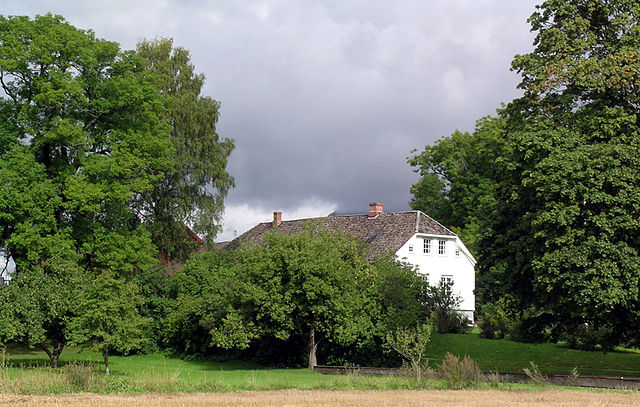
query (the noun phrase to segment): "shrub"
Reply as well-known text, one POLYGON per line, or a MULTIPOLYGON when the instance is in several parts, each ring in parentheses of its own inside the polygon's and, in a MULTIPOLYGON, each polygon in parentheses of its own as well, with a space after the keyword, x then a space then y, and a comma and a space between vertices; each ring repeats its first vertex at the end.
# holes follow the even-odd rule
POLYGON ((447 324, 446 333, 465 334, 470 333, 472 329, 472 325, 471 321, 467 316, 462 313, 456 311, 452 311, 449 315, 447 324))
POLYGON ((540 371, 537 365, 532 361, 530 361, 530 368, 524 368, 523 371, 529 378, 534 384, 545 385, 549 383, 547 376, 543 375, 540 371))
POLYGON ((487 339, 503 339, 509 332, 509 328, 510 322, 504 310, 497 304, 488 303, 482 307, 483 313, 482 318, 477 322, 480 329, 480 336, 487 339))
POLYGON ((570 331, 564 334, 563 338, 567 343, 570 348, 582 350, 593 351, 595 350, 608 351, 612 350, 619 341, 617 333, 609 326, 594 326, 594 324, 588 324, 584 323, 575 327, 570 331))
POLYGON ((460 389, 476 385, 483 379, 483 375, 479 367, 475 361, 468 356, 465 356, 462 360, 457 356, 447 352, 441 364, 438 368, 438 371, 442 377, 446 380, 448 387, 454 389, 460 389))
POLYGON ((426 355, 426 348, 430 340, 432 328, 430 325, 420 325, 413 329, 403 328, 398 328, 394 331, 386 334, 386 345, 397 352, 407 361, 415 375, 417 383, 420 383, 422 370, 424 370, 427 362, 426 355))

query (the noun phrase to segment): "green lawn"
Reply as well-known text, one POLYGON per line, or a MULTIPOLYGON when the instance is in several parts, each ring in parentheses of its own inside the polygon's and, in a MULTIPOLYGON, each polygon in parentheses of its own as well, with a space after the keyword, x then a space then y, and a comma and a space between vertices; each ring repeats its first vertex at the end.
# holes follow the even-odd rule
MULTIPOLYGON (((353 375, 338 376, 315 374, 307 369, 271 369, 245 362, 220 362, 201 360, 186 360, 158 354, 110 357, 111 377, 104 376, 101 355, 79 347, 65 349, 60 359, 61 368, 53 370, 46 367, 48 360, 43 352, 10 346, 5 357, 0 358, 0 393, 14 393, 25 394, 81 392, 85 391, 101 393, 128 392, 204 392, 217 391, 298 389, 363 390, 413 389, 418 388, 443 389, 448 387, 443 380, 428 380, 417 386, 413 378, 368 377, 353 375)), ((543 373, 568 373, 575 366, 581 375, 640 376, 640 352, 622 351, 608 353, 576 351, 557 344, 525 344, 502 340, 485 340, 474 333, 465 335, 433 335, 429 350, 432 367, 436 367, 446 352, 451 352, 460 356, 469 355, 486 371, 519 372, 533 360, 543 373)), ((526 390, 528 385, 500 384, 498 388, 526 390)))
POLYGON ((111 377, 104 377, 100 354, 79 348, 66 348, 61 355, 59 369, 53 370, 46 367, 48 360, 44 353, 17 347, 9 347, 3 369, 0 369, 0 393, 35 394, 81 392, 86 391, 100 393, 127 392, 194 392, 295 389, 364 390, 412 389, 418 388, 443 389, 447 386, 441 381, 424 382, 418 387, 413 378, 370 377, 351 375, 339 376, 316 374, 308 369, 273 369, 244 362, 225 362, 184 360, 157 354, 121 357, 110 356, 111 377))
POLYGON ((468 355, 476 361, 483 371, 520 372, 532 361, 537 364, 543 373, 568 374, 573 367, 577 367, 581 375, 596 375, 640 377, 640 353, 630 350, 622 350, 607 353, 582 351, 570 349, 562 344, 552 344, 548 343, 536 344, 519 343, 507 340, 491 340, 482 338, 475 333, 465 335, 447 334, 433 336, 429 345, 428 357, 433 358, 432 365, 436 366, 447 351, 460 356, 468 355))

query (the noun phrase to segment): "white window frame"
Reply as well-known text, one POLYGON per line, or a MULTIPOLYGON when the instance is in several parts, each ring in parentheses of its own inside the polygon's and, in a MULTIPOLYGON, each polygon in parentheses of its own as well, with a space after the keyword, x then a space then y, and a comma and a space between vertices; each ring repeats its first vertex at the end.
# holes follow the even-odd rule
POLYGON ((428 238, 423 238, 423 254, 431 254, 432 247, 431 242, 432 239, 428 238))
POLYGON ((457 248, 455 250, 455 255, 456 257, 460 257, 460 250, 461 249, 457 248))
POLYGON ((438 240, 438 254, 441 255, 446 255, 446 240, 438 240))
POLYGON ((412 244, 411 243, 408 247, 408 252, 410 253, 414 253, 414 245, 412 244))

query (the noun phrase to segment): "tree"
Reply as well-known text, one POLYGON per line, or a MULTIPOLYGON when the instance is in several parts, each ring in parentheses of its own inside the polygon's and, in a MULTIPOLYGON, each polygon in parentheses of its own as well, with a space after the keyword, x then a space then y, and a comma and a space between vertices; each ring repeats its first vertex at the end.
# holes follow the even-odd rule
POLYGON ((268 248, 264 252, 264 260, 258 264, 256 277, 268 281, 274 278, 280 283, 282 300, 287 312, 285 322, 291 333, 306 337, 308 341, 309 369, 317 365, 316 351, 320 343, 325 340, 345 345, 353 342, 361 335, 370 335, 373 330, 371 318, 368 310, 370 297, 367 293, 370 286, 367 275, 370 266, 366 258, 362 244, 339 233, 322 230, 309 225, 302 232, 292 236, 276 233, 264 238, 268 248))
POLYGON ((373 283, 368 274, 371 267, 365 256, 363 244, 338 233, 330 232, 308 224, 299 234, 291 235, 274 232, 265 237, 266 247, 245 247, 227 254, 208 253, 197 256, 185 265, 184 270, 178 273, 179 293, 172 324, 178 333, 193 326, 205 328, 212 345, 225 349, 244 349, 260 338, 276 338, 284 341, 294 336, 302 338, 307 345, 308 364, 311 369, 317 364, 317 351, 319 344, 325 341, 346 345, 374 333, 372 314, 373 283), (206 281, 206 285, 200 285, 197 281, 206 281))
POLYGON ((142 304, 142 298, 139 294, 139 288, 132 282, 126 282, 123 277, 118 278, 113 272, 104 272, 96 277, 80 295, 78 314, 73 317, 69 325, 73 342, 78 343, 93 342, 94 348, 102 353, 105 366, 105 374, 110 375, 108 357, 111 350, 126 352, 139 348, 145 339, 143 335, 144 327, 151 319, 141 317, 137 308, 142 304))
POLYGON ((422 324, 412 328, 398 328, 394 331, 387 333, 386 340, 387 346, 399 353, 403 358, 411 364, 411 368, 415 373, 417 382, 420 383, 421 379, 421 372, 426 366, 426 349, 431 337, 431 333, 432 329, 431 325, 422 324))
POLYGON ((372 282, 373 288, 372 299, 378 308, 373 314, 378 323, 379 336, 384 339, 387 333, 399 328, 410 328, 421 324, 429 319, 430 310, 427 302, 428 288, 428 282, 425 276, 417 273, 415 267, 408 263, 400 262, 392 256, 375 259, 372 263, 372 282))
POLYGON ((495 161, 501 155, 504 144, 504 119, 488 117, 477 121, 475 131, 471 134, 457 131, 436 141, 433 145, 424 147, 424 151, 409 158, 408 162, 420 176, 420 180, 411 187, 412 198, 410 205, 414 209, 423 211, 458 233, 461 238, 473 253, 477 253, 477 243, 495 206, 494 193, 499 172, 495 161))
POLYGON ((152 239, 162 254, 168 259, 185 260, 197 246, 186 225, 209 241, 215 237, 221 226, 221 217, 224 211, 224 201, 229 189, 234 186, 234 180, 226 171, 227 160, 234 147, 233 140, 222 138, 215 132, 219 114, 219 102, 201 95, 205 77, 201 74, 196 74, 188 51, 180 47, 173 48, 171 38, 152 41, 141 41, 137 47, 137 54, 145 60, 147 70, 151 73, 168 112, 168 117, 171 128, 170 139, 174 148, 174 170, 166 172, 162 181, 154 185, 153 189, 142 197, 146 210, 145 222, 152 233, 152 239))
MULTIPOLYGON (((105 270, 129 273, 157 262, 157 255, 149 234, 137 219, 143 209, 137 202, 171 169, 172 146, 169 139, 162 100, 142 61, 132 52, 120 51, 118 44, 95 38, 93 32, 76 29, 59 16, 48 14, 30 19, 26 17, 0 17, 0 84, 4 92, 0 100, 0 200, 0 249, 15 261, 14 279, 25 282, 20 287, 28 287, 27 274, 48 286, 46 290, 53 291, 59 280, 66 280, 62 268, 97 274, 105 270)), ((56 321, 57 330, 44 329, 42 334, 22 336, 30 346, 41 346, 43 336, 58 349, 68 340, 67 318, 61 318, 62 311, 50 304, 39 308, 42 321, 56 321)), ((48 302, 38 290, 26 290, 24 301, 40 304, 48 302)), ((18 321, 20 331, 27 333, 30 322, 27 318, 18 321)), ((62 297, 55 295, 61 303, 74 304, 71 297, 62 297)))
POLYGON ((454 293, 452 289, 453 282, 441 280, 437 285, 433 286, 429 285, 426 291, 426 307, 430 310, 434 326, 440 334, 448 333, 452 330, 457 329, 459 325, 465 326, 470 322, 455 310, 459 307, 462 297, 454 293))
POLYGON ((69 322, 78 308, 78 296, 84 285, 84 277, 71 262, 56 262, 58 264, 53 265, 45 272, 41 269, 30 269, 17 274, 12 280, 10 284, 0 287, 0 301, 3 305, 0 309, 0 345, 9 342, 17 342, 44 351, 49 358, 49 367, 56 368, 62 351, 69 341, 69 322))
POLYGON ((607 348, 636 335, 640 271, 640 162, 640 118, 639 114, 640 70, 640 4, 635 1, 574 0, 570 1, 549 0, 541 4, 529 20, 536 35, 533 52, 515 57, 512 66, 523 78, 519 87, 525 91, 524 96, 512 102, 505 110, 509 149, 504 158, 505 170, 496 195, 498 202, 490 234, 483 240, 480 262, 480 279, 493 289, 478 293, 487 302, 502 298, 521 319, 521 328, 529 338, 543 337, 555 339, 573 336, 587 330, 601 335, 593 344, 607 348))

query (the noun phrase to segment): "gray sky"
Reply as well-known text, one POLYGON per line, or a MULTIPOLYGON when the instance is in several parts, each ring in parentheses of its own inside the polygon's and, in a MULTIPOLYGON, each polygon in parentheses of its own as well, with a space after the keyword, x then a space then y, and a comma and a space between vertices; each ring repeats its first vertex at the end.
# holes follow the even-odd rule
POLYGON ((155 0, 151 1, 0 1, 0 14, 11 15, 60 14, 76 27, 94 30, 98 37, 119 42, 124 49, 132 49, 141 38, 174 37, 174 44, 189 49, 196 69, 207 77, 204 93, 222 102, 218 133, 237 142, 228 167, 237 184, 226 200, 225 229, 218 240, 229 240, 259 222, 270 220, 272 210, 282 210, 284 220, 313 216, 323 216, 333 211, 364 213, 370 201, 384 202, 386 211, 408 209, 410 185, 418 179, 406 162, 407 155, 456 130, 472 131, 475 121, 517 96, 518 75, 508 70, 513 55, 530 51, 533 37, 526 22, 538 0, 434 0, 430 1, 352 0, 314 1, 310 0, 238 1, 155 0))

